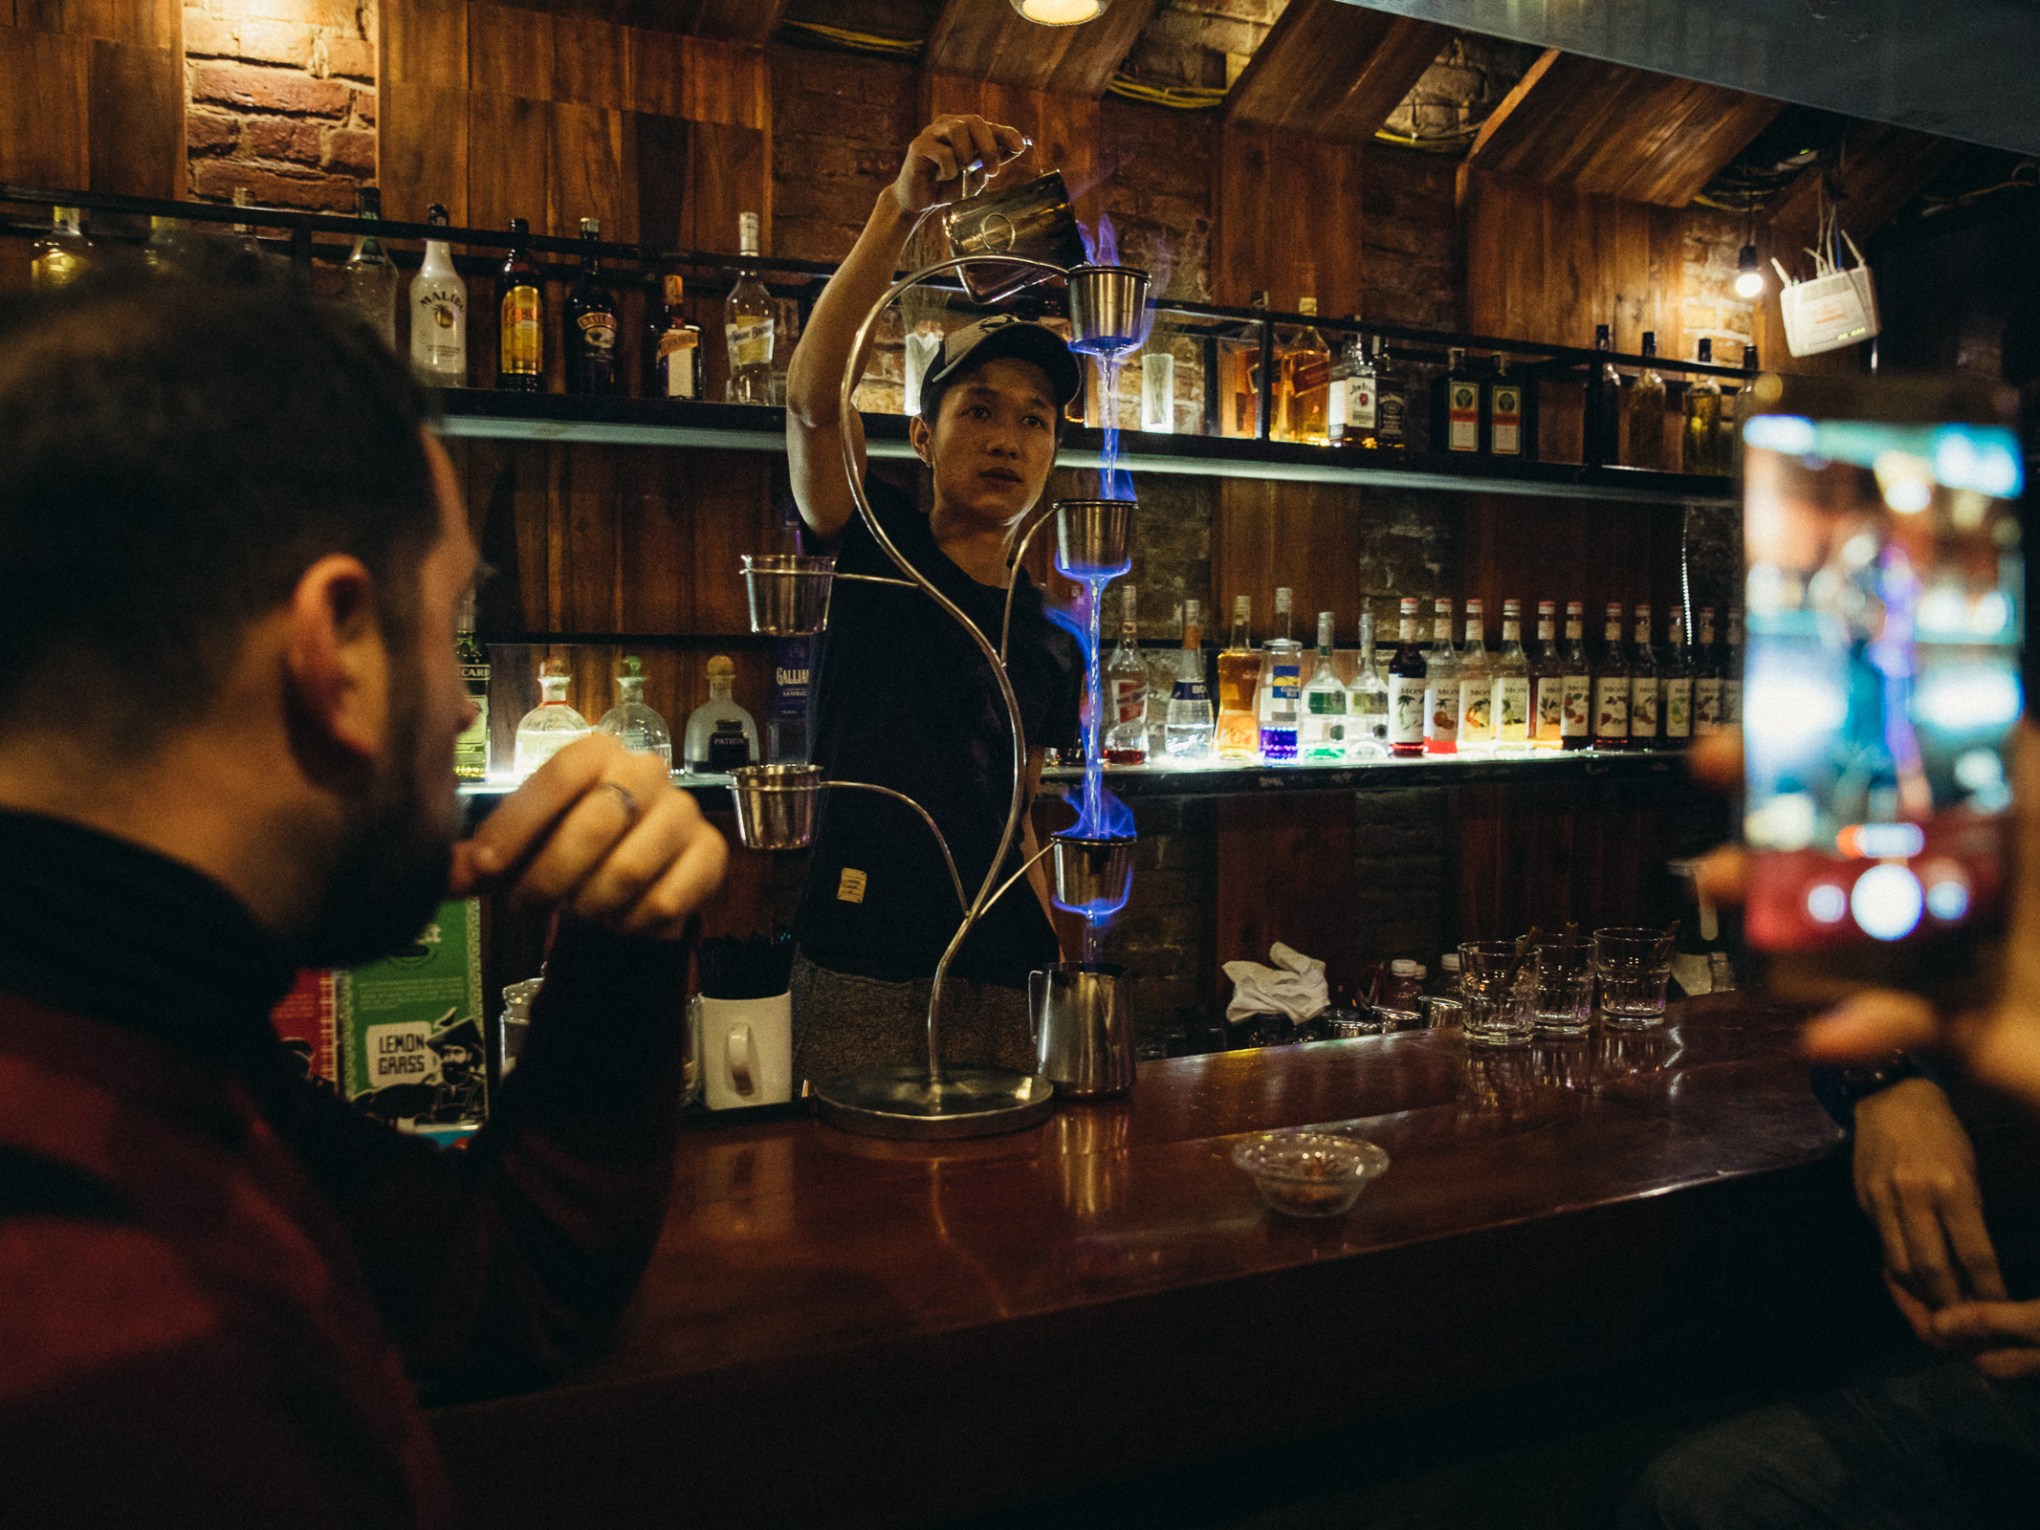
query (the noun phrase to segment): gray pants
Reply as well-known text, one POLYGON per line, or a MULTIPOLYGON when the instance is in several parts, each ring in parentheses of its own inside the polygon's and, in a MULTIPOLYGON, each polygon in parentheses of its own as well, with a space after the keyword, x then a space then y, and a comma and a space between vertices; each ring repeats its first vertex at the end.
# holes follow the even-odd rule
MULTIPOLYGON (((842 973, 814 964, 803 954, 796 954, 791 979, 794 1078, 812 1080, 889 1064, 925 1065, 927 1057, 926 1020, 932 983, 929 979, 895 982, 842 973)), ((941 1032, 942 1061, 957 1065, 994 1065, 1032 1073, 1034 1056, 1026 996, 1021 990, 951 978, 945 984, 941 1032)))

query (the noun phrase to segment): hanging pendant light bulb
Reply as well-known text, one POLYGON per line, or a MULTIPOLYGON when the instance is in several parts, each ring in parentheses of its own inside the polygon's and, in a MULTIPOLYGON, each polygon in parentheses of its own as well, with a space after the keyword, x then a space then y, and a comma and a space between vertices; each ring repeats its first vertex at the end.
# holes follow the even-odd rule
POLYGON ((1737 296, 1747 301, 1753 301, 1763 296, 1766 288, 1766 280, 1760 267, 1757 249, 1753 243, 1746 243, 1741 249, 1738 260, 1738 273, 1734 283, 1734 290, 1737 296))
POLYGON ((1011 0, 1012 7, 1021 17, 1036 24, 1055 27, 1079 25, 1096 19, 1105 12, 1111 0, 1011 0))

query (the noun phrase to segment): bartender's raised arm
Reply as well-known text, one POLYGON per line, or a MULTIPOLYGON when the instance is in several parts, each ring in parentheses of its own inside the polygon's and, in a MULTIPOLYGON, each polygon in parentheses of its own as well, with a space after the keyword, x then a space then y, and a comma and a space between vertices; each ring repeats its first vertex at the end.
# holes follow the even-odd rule
POLYGON ((1024 151, 1028 141, 1016 129, 965 115, 940 117, 923 129, 909 146, 897 178, 880 195, 853 249, 828 283, 804 331, 788 370, 787 437, 794 494, 806 525, 820 536, 834 536, 856 510, 841 463, 845 433, 853 445, 860 476, 865 463, 862 422, 853 410, 846 418, 839 406, 839 389, 859 323, 891 282, 918 218, 928 209, 954 199, 961 191, 963 169, 975 166, 992 173, 1024 151))

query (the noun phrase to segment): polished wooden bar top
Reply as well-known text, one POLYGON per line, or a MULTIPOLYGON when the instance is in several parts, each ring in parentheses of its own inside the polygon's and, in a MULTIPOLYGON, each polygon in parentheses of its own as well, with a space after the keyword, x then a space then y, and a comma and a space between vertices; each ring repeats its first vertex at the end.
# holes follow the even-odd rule
MULTIPOLYGON (((1731 994, 1675 1004, 1667 1026, 1509 1051, 1470 1051, 1455 1030, 1146 1061, 1127 1100, 1062 1106, 1042 1127, 1000 1138, 930 1145, 858 1138, 804 1119, 695 1130, 682 1140, 671 1215, 639 1296, 613 1352, 554 1393, 473 1405, 441 1416, 441 1433, 461 1477, 463 1449, 494 1458, 467 1470, 512 1505, 516 1446, 598 1416, 606 1398, 654 1438, 717 1398, 778 1412, 824 1392, 896 1400, 896 1382, 843 1380, 854 1373, 923 1376, 941 1407, 982 1416, 989 1405, 964 1377, 986 1368, 1009 1379, 1047 1351, 1041 1386, 1082 1373, 1070 1353, 1100 1340, 1140 1352, 1099 1373, 1119 1385, 1145 1365, 1164 1391, 1187 1385, 1152 1356, 1183 1323, 1195 1326, 1213 1366, 1232 1324, 1261 1325, 1287 1302, 1303 1313, 1378 1281, 1436 1291, 1436 1333, 1468 1321, 1465 1297, 1501 1259, 1525 1282, 1582 1283, 1564 1270, 1597 1262, 1550 1232, 1631 1246, 1607 1271, 1675 1262, 1659 1208, 1696 1202, 1675 1192, 1772 1176, 1825 1161, 1842 1137, 1810 1094, 1794 1013, 1731 994), (1269 1212, 1229 1155, 1243 1133, 1356 1119, 1393 1160, 1345 1218, 1301 1221, 1269 1212)), ((1542 1360, 1502 1354, 1524 1326, 1512 1320, 1435 1373, 1478 1386, 1484 1355, 1526 1374, 1542 1360)), ((1249 1352, 1272 1366, 1312 1366, 1311 1337, 1259 1332, 1249 1352)), ((1604 1295, 1590 1317, 1617 1343, 1623 1321, 1604 1295)), ((1558 1333, 1539 1342, 1547 1352, 1574 1344, 1558 1333)), ((924 1408, 909 1428, 941 1429, 924 1408)), ((666 1501, 650 1489, 631 1511, 666 1501)), ((1640 1291, 1661 1276, 1623 1277, 1640 1291)), ((1301 1379, 1284 1396, 1312 1395, 1301 1379)))

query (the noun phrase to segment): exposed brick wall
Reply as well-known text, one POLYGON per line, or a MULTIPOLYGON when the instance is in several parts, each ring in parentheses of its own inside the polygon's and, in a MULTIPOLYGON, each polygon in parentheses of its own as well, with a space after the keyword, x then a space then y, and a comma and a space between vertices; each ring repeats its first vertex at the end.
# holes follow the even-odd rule
POLYGON ((1223 88, 1231 83, 1287 7, 1288 0, 1163 0, 1131 51, 1125 69, 1139 78, 1163 83, 1223 88))
MULTIPOLYGON (((1745 220, 1734 215, 1696 207, 1685 212, 1684 302, 1682 320, 1689 356, 1701 337, 1713 340, 1716 360, 1724 364, 1740 364, 1744 346, 1751 342, 1756 306, 1734 294, 1740 249, 1747 239, 1745 220)), ((1773 365, 1785 358, 1772 357, 1773 365)))
POLYGON ((326 211, 352 211, 357 186, 373 182, 376 172, 376 0, 205 0, 185 5, 189 194, 199 200, 230 202, 235 188, 244 185, 258 204, 326 211))
POLYGON ((1451 132, 1480 122, 1511 90, 1542 51, 1535 46, 1471 34, 1457 35, 1384 125, 1387 131, 1406 136, 1425 137, 1451 132))

